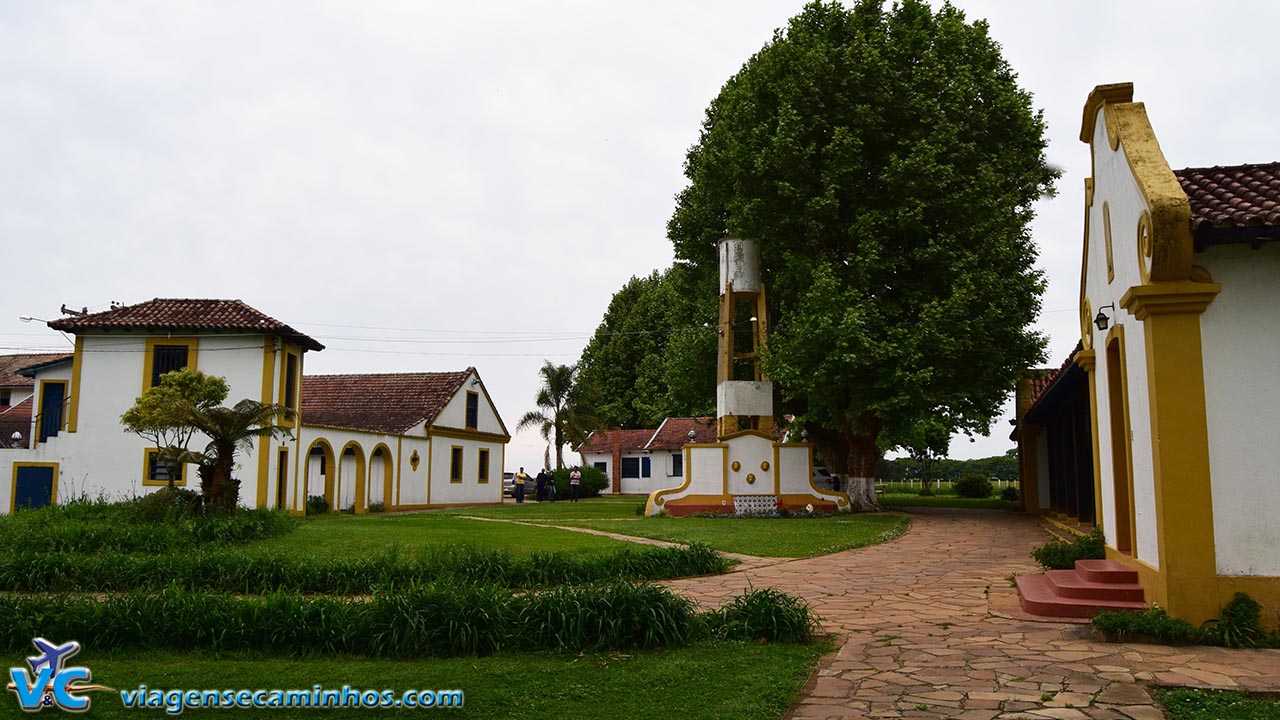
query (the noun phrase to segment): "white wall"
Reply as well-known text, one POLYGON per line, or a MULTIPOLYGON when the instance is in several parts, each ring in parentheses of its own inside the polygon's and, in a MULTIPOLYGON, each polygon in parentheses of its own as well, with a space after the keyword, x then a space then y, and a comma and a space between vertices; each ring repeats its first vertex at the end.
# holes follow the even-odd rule
POLYGON ((502 501, 503 444, 498 441, 431 436, 428 440, 430 464, 430 484, 429 501, 431 505, 469 503, 498 503, 502 501), (455 446, 462 447, 462 482, 450 482, 451 449, 455 446), (489 449, 489 471, 487 483, 479 483, 478 472, 479 451, 482 447, 489 449))
MULTIPOLYGON (((1116 152, 1111 150, 1106 134, 1106 123, 1101 108, 1094 126, 1094 198, 1088 214, 1089 234, 1085 295, 1090 300, 1093 315, 1110 303, 1116 307, 1104 310, 1114 325, 1123 325, 1131 437, 1137 553, 1139 559, 1158 569, 1159 562, 1145 341, 1142 323, 1119 307, 1119 300, 1129 288, 1142 283, 1137 256, 1137 230, 1139 218, 1147 206, 1125 157, 1122 143, 1116 152), (1108 282, 1104 214, 1104 202, 1109 208, 1113 255, 1114 279, 1108 282)), ((1090 324, 1089 329, 1096 354, 1096 405, 1098 420, 1098 452, 1101 481, 1103 524, 1108 544, 1116 545, 1116 529, 1106 342, 1106 334, 1090 324)))
POLYGON ((474 430, 484 433, 503 434, 504 430, 496 410, 491 403, 486 401, 486 392, 481 384, 471 384, 480 378, 473 372, 463 383, 456 394, 442 410, 433 423, 433 427, 466 430, 465 423, 466 398, 469 391, 479 393, 477 426, 474 430))
POLYGON ((1271 244, 1254 251, 1245 245, 1216 246, 1197 256, 1196 263, 1206 266, 1223 289, 1201 318, 1217 570, 1222 575, 1280 576, 1280 523, 1275 522, 1280 510, 1280 482, 1276 482, 1280 466, 1280 430, 1276 423, 1280 395, 1280 313, 1275 311, 1280 298, 1280 245, 1271 244))

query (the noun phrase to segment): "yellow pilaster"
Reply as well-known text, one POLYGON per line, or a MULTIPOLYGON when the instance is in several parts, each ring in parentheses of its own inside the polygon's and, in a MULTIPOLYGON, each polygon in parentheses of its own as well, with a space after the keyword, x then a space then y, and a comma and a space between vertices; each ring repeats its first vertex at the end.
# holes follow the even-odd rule
POLYGON ((1077 352, 1074 358, 1074 363, 1086 372, 1088 380, 1088 394, 1090 406, 1090 419, 1093 485, 1094 489, 1094 523, 1097 528, 1102 529, 1103 525, 1101 474, 1099 450, 1098 408, 1099 402, 1097 395, 1096 368, 1096 351, 1089 349, 1077 352))
POLYGON ((1119 305, 1144 323, 1158 544, 1168 612, 1197 624, 1218 614, 1219 594, 1216 567, 1200 316, 1221 289, 1217 284, 1186 281, 1154 282, 1128 289, 1119 305))

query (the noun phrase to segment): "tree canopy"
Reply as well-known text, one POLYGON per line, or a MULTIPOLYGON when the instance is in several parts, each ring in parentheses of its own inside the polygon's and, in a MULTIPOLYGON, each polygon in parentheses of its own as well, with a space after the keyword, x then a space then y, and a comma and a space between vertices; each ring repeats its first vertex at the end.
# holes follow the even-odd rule
MULTIPOLYGON (((557 365, 547 360, 539 371, 542 378, 542 384, 535 398, 538 409, 527 412, 521 418, 517 426, 518 431, 530 427, 537 427, 543 439, 555 447, 556 469, 564 468, 563 445, 580 443, 585 439, 588 416, 575 385, 577 367, 573 365, 557 365)), ((544 464, 549 465, 549 451, 544 458, 544 464)))
POLYGON ((579 363, 578 385, 600 428, 624 427, 629 428, 656 427, 665 417, 710 415, 715 405, 715 351, 716 293, 713 276, 678 263, 664 272, 633 278, 614 294, 602 322, 584 350, 579 363))
POLYGON ((784 410, 799 414, 837 472, 849 472, 855 507, 875 506, 869 491, 882 435, 907 438, 915 424, 933 415, 957 431, 984 433, 1013 385, 1017 371, 1042 359, 1044 338, 1031 330, 1045 286, 1028 229, 1034 200, 1051 191, 1057 173, 1045 161, 1044 123, 981 21, 969 24, 960 10, 946 4, 936 11, 920 0, 904 0, 886 9, 879 0, 860 0, 849 10, 836 3, 812 2, 733 76, 707 110, 699 139, 686 156, 687 186, 667 227, 678 259, 703 269, 716 267, 716 244, 726 234, 758 240, 769 293, 771 334, 763 355, 763 369, 779 385, 784 410))

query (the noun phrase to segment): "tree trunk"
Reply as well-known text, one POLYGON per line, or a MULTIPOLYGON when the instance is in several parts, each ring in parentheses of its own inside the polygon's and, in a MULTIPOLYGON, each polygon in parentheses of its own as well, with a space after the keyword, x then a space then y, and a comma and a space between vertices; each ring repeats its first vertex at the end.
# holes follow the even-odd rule
POLYGON ((563 430, 561 424, 556 424, 554 429, 556 453, 556 470, 564 469, 563 452, 563 430))
POLYGON ((235 444, 215 441, 213 463, 201 467, 202 489, 206 506, 220 512, 231 513, 238 503, 238 482, 233 482, 231 476, 234 460, 235 444))
POLYGON ((877 512, 882 510, 875 496, 875 470, 880 457, 880 452, 877 442, 880 429, 880 421, 871 412, 862 414, 858 422, 845 421, 844 432, 848 450, 847 466, 849 474, 846 489, 852 512, 877 512))

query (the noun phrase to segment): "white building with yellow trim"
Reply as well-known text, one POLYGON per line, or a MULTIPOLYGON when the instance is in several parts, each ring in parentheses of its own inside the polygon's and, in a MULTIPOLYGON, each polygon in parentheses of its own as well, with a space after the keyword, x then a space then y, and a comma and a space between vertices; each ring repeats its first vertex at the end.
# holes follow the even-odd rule
MULTIPOLYGON (((332 509, 351 508, 360 513, 379 501, 387 509, 438 504, 501 502, 501 483, 487 479, 501 474, 502 451, 509 438, 474 369, 445 374, 452 392, 423 396, 364 397, 364 413, 354 422, 321 401, 317 417, 344 420, 329 427, 308 425, 303 400, 309 386, 303 372, 305 353, 324 349, 319 342, 237 300, 158 299, 93 314, 75 315, 48 323, 54 329, 75 334, 75 351, 71 358, 27 369, 35 384, 29 448, 0 450, 0 511, 59 502, 80 496, 118 498, 135 496, 169 484, 168 467, 155 461, 156 449, 121 427, 120 418, 142 392, 155 384, 162 373, 188 367, 226 379, 230 387, 229 403, 246 398, 293 407, 296 416, 279 422, 291 428, 292 438, 263 438, 238 453, 233 476, 240 481, 240 504, 303 512, 308 495, 327 494, 332 509), (451 435, 465 449, 461 465, 451 468, 448 448, 433 463, 432 452, 440 450, 436 437, 451 435), (310 472, 311 451, 328 447, 332 457, 324 471, 310 472), (378 411, 397 419, 393 426, 369 421, 378 411), (486 448, 491 462, 483 468, 474 460, 486 448), (406 414, 417 421, 397 424, 406 414)), ((196 472, 184 465, 174 483, 198 490, 196 472)), ((208 439, 197 435, 190 447, 201 449, 208 439)))
POLYGON ((1056 500, 1063 483, 1076 483, 1092 475, 1093 493, 1074 492, 1093 504, 1076 515, 1093 514, 1106 536, 1107 555, 1137 570, 1148 599, 1195 623, 1214 617, 1236 591, 1247 592, 1264 605, 1267 623, 1275 627, 1280 607, 1280 434, 1276 430, 1280 395, 1280 242, 1280 164, 1173 170, 1165 160, 1143 105, 1132 101, 1132 84, 1097 86, 1085 104, 1080 138, 1091 148, 1092 176, 1087 179, 1080 310, 1081 346, 1072 361, 1085 374, 1088 426, 1073 434, 1088 456, 1054 453, 1043 430, 1055 421, 1050 413, 1034 413, 1078 373, 1061 371, 1019 425, 1024 496, 1029 511, 1062 511, 1056 500))

